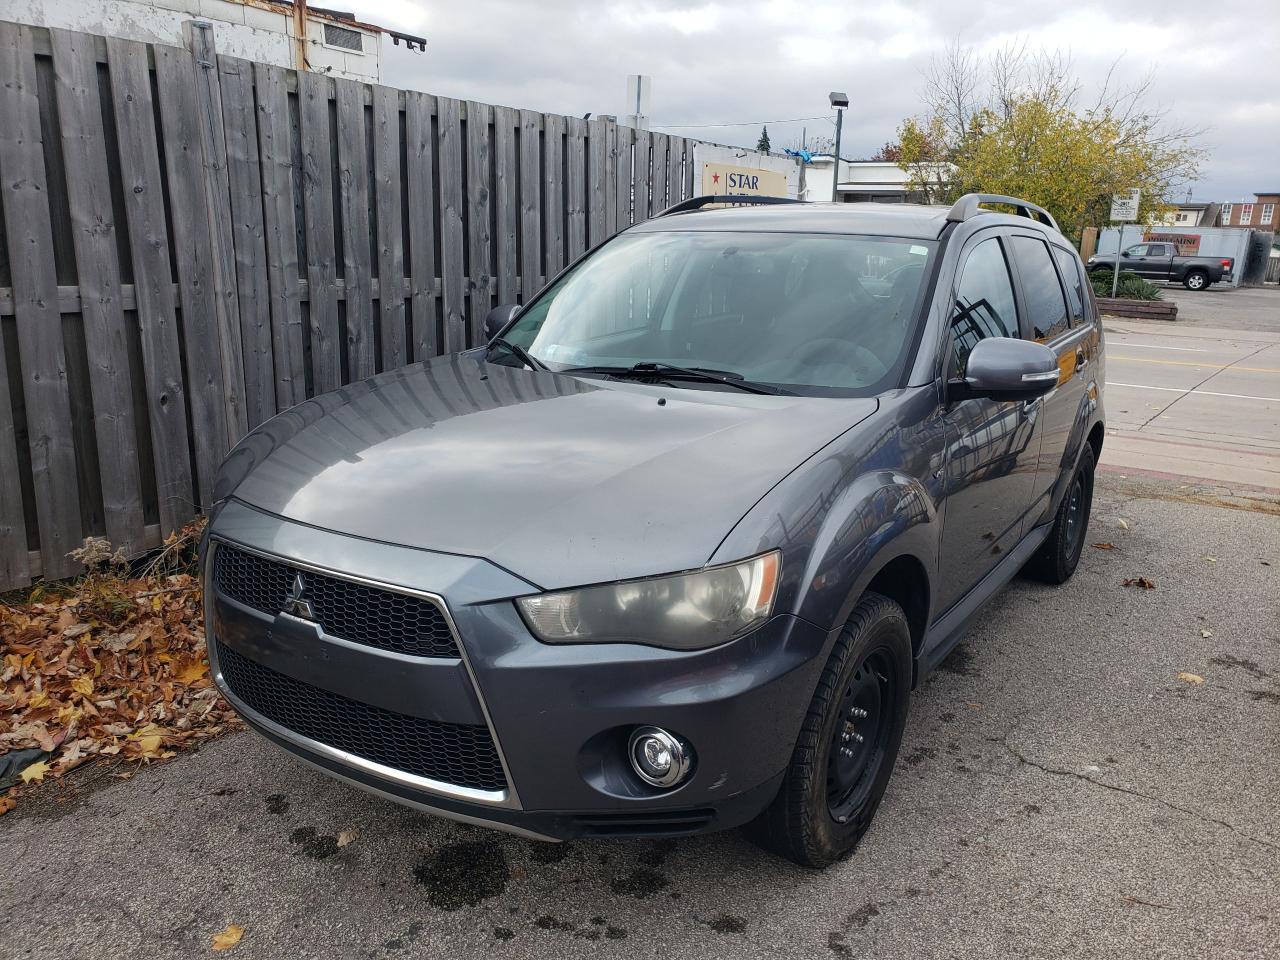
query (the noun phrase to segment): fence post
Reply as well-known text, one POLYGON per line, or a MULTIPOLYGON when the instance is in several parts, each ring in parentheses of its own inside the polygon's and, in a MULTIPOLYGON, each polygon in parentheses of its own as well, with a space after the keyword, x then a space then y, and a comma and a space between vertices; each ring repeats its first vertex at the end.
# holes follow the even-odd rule
POLYGON ((232 234, 227 160, 213 24, 197 21, 185 21, 184 28, 188 45, 194 57, 202 160, 205 171, 204 186, 211 236, 213 271, 213 290, 224 385, 228 435, 225 444, 228 449, 247 432, 247 413, 245 408, 243 359, 232 234))

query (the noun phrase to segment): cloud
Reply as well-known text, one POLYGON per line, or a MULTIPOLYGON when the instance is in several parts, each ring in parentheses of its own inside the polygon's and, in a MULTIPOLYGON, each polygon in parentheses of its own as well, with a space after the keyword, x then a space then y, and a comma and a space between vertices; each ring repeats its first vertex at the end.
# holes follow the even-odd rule
MULTIPOLYGON (((797 2, 793 0, 645 0, 593 2, 561 0, 345 0, 340 5, 373 22, 427 36, 425 54, 384 44, 384 83, 450 96, 567 114, 626 113, 625 76, 640 72, 654 77, 651 121, 654 126, 768 120, 775 148, 833 132, 829 120, 777 123, 786 118, 826 116, 828 91, 845 90, 852 101, 844 125, 845 155, 867 155, 893 136, 902 118, 921 112, 922 73, 932 54, 956 37, 987 52, 1013 42, 1067 52, 1086 85, 1098 85, 1114 65, 1113 82, 1132 85, 1151 75, 1151 103, 1178 125, 1206 128, 1200 142, 1212 152, 1194 192, 1203 199, 1238 200, 1273 184, 1280 147, 1280 14, 1269 0, 1219 0, 1208 15, 1202 0, 1162 0, 1158 10, 1116 8, 1115 3, 1048 0, 886 0, 877 3, 797 2)), ((738 127, 671 127, 669 131, 734 145, 754 144, 760 130, 755 123, 738 127)))

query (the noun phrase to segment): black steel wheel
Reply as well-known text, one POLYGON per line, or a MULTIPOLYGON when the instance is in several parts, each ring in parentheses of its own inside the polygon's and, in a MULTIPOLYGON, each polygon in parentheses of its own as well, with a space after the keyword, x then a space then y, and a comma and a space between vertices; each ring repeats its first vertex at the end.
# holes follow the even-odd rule
POLYGON ((1086 442, 1054 520, 1053 526, 1043 544, 1022 569, 1026 576, 1051 584, 1061 584, 1071 577, 1079 562, 1087 531, 1090 516, 1094 484, 1095 460, 1092 446, 1086 442))
POLYGON ((870 825, 891 776, 906 722, 912 666, 911 635, 905 614, 899 604, 879 594, 866 593, 856 605, 824 667, 780 790, 772 804, 747 830, 758 844, 803 866, 822 867, 851 854, 870 825))

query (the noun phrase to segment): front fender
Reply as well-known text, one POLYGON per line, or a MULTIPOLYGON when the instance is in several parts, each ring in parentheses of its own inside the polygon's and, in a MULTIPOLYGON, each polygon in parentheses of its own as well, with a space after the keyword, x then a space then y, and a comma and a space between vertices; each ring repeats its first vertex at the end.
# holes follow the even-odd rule
POLYGON ((866 586, 885 564, 904 554, 917 558, 930 580, 935 572, 941 533, 940 505, 943 486, 944 428, 937 403, 937 391, 932 385, 903 392, 887 402, 884 415, 876 414, 826 448, 767 494, 738 524, 713 555, 711 562, 726 562, 778 547, 783 551, 783 572, 778 598, 777 611, 794 614, 832 632, 842 626, 866 586))

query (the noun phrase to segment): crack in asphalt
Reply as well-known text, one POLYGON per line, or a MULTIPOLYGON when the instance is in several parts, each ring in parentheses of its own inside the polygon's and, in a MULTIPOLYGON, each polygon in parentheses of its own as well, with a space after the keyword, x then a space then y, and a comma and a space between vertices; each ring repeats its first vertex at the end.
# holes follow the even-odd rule
POLYGON ((1205 823, 1214 824, 1225 828, 1246 840, 1275 850, 1280 851, 1280 844, 1272 841, 1251 835, 1231 823, 1131 788, 1116 786, 1075 771, 1049 766, 1027 757, 1009 743, 1007 734, 1000 742, 1010 754, 1020 762, 1048 774, 1074 778, 1110 791, 1135 797, 1149 801, 1191 817, 1205 823))

